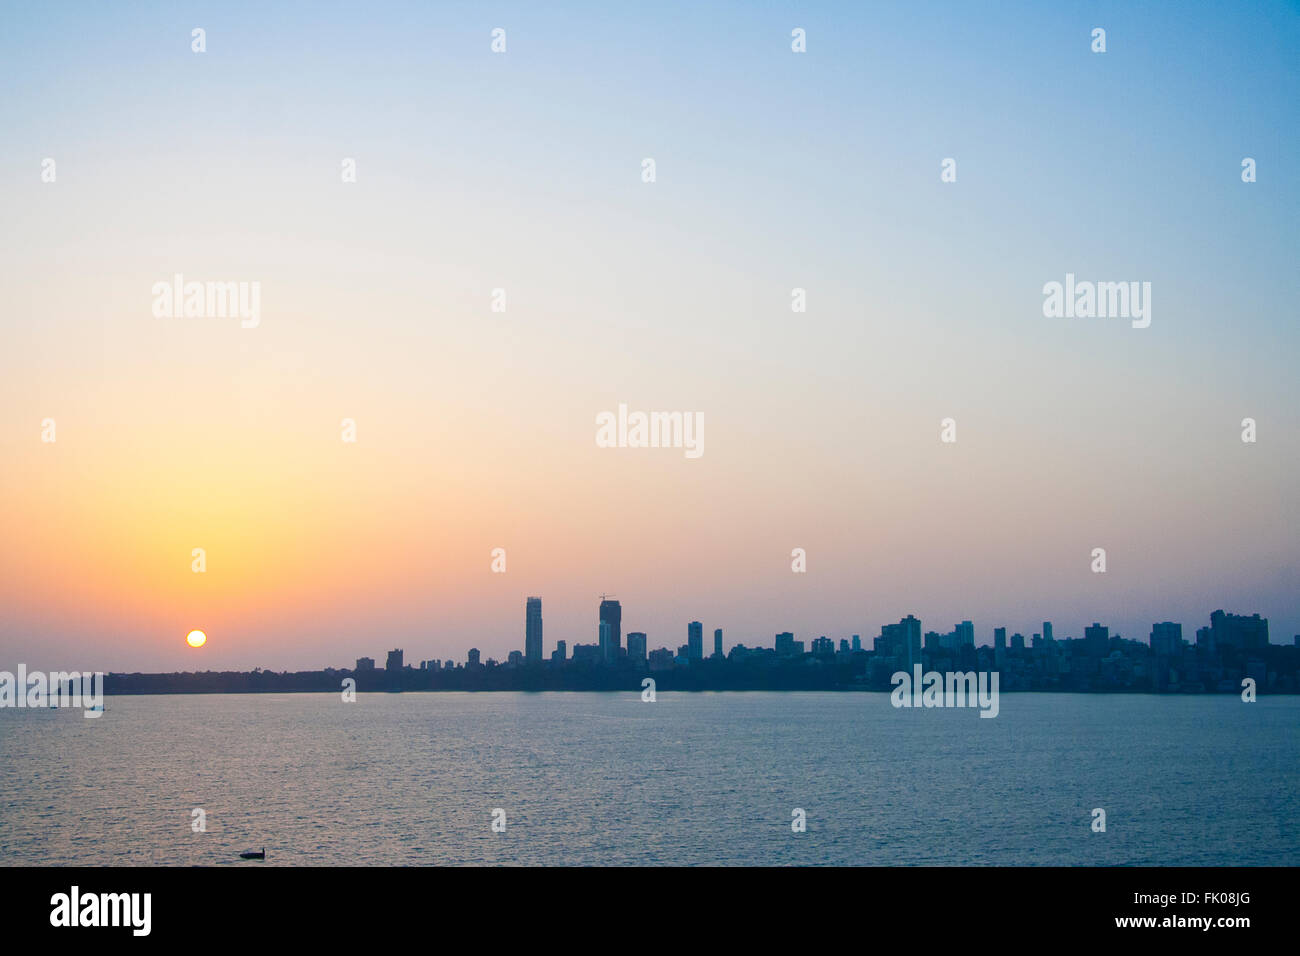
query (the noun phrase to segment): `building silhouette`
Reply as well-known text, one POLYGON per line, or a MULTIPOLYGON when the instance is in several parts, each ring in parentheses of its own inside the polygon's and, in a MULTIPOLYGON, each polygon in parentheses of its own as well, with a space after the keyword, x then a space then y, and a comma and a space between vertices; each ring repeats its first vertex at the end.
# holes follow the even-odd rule
POLYGON ((781 658, 801 656, 804 652, 804 646, 802 641, 795 641, 793 632, 782 632, 775 635, 775 647, 776 655, 781 658))
POLYGON ((688 651, 687 655, 690 660, 697 661, 703 659, 703 643, 702 624, 696 620, 688 624, 688 641, 687 645, 688 651))
POLYGON ((621 605, 617 600, 607 599, 602 599, 599 609, 599 645, 602 659, 608 663, 614 662, 618 659, 621 646, 621 605))
POLYGON ((529 663, 541 663, 543 659, 543 638, 542 601, 540 597, 527 597, 526 604, 525 649, 524 655, 529 663))
POLYGON ((1211 627, 1213 648, 1231 648, 1248 651, 1262 649, 1268 645, 1268 622, 1257 613, 1251 616, 1229 614, 1220 609, 1211 613, 1211 627))
MULTIPOLYGON (((921 623, 913 615, 883 626, 872 651, 863 649, 858 634, 853 642, 822 636, 813 641, 809 653, 790 631, 775 634, 775 647, 749 647, 736 642, 726 656, 720 655, 721 628, 714 631, 714 654, 703 658, 703 626, 695 620, 688 625, 688 642, 677 649, 650 649, 645 632, 629 632, 627 651, 607 661, 615 646, 614 627, 621 625, 621 607, 602 595, 601 644, 576 645, 569 659, 566 641, 558 641, 549 661, 532 664, 526 651, 509 651, 504 664, 491 659, 482 664, 478 648, 470 648, 465 666, 435 660, 421 661, 418 669, 406 666, 402 649, 389 650, 384 671, 377 671, 373 658, 357 658, 355 676, 360 690, 615 690, 638 686, 641 676, 651 672, 664 690, 889 690, 898 671, 918 667, 925 671, 998 671, 1003 690, 1240 694, 1247 677, 1264 693, 1300 692, 1300 640, 1285 646, 1267 643, 1267 618, 1214 611, 1208 627, 1197 628, 1195 644, 1184 640, 1182 624, 1167 621, 1151 624, 1150 642, 1126 639, 1097 622, 1085 628, 1083 638, 1048 639, 1036 632, 1031 650, 1022 634, 996 628, 992 645, 972 646, 965 642, 973 627, 965 620, 946 635, 926 631, 921 642, 921 623)), ((320 672, 279 673, 109 674, 115 693, 233 692, 330 689, 340 672, 328 667, 320 672)), ((540 619, 540 600, 526 604, 526 624, 540 619)), ((526 625, 526 643, 537 632, 526 625)))
POLYGON ((1182 629, 1181 624, 1172 622, 1162 622, 1153 624, 1150 636, 1150 643, 1153 653, 1158 657, 1171 657, 1181 649, 1182 641, 1182 629))
POLYGON ((921 622, 914 615, 909 615, 898 623, 898 634, 904 644, 907 668, 910 673, 914 666, 921 662, 922 639, 921 622))
POLYGON ((1109 628, 1094 622, 1091 626, 1085 627, 1085 646, 1089 656, 1099 658, 1107 655, 1109 647, 1109 628))

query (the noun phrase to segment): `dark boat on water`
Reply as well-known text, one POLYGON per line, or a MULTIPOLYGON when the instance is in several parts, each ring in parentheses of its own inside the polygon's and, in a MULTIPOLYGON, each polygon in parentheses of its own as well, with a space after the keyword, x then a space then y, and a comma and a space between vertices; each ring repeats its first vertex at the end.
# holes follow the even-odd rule
POLYGON ((265 848, 263 847, 260 851, 250 850, 243 851, 239 854, 240 858, 248 860, 265 860, 265 848))

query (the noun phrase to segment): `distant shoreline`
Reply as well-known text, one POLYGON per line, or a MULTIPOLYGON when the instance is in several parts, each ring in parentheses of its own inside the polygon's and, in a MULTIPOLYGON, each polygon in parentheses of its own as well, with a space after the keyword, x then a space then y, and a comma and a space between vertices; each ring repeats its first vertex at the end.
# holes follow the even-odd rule
MULTIPOLYGON (((834 667, 817 668, 804 666, 774 669, 767 672, 727 672, 718 668, 678 669, 658 672, 625 668, 555 671, 543 669, 507 667, 434 671, 407 669, 393 674, 386 671, 261 672, 212 672, 156 674, 106 674, 104 690, 105 697, 195 694, 340 693, 350 688, 359 694, 389 693, 492 692, 642 693, 646 678, 653 680, 656 692, 785 692, 890 693, 893 689, 891 682, 844 674, 834 667)), ((1001 671, 1001 693, 1139 694, 1161 696, 1200 695, 1241 695, 1240 680, 1224 681, 1212 687, 1200 682, 1158 690, 1145 681, 1120 686, 1099 681, 1080 686, 1080 682, 1045 686, 1018 684, 1013 676, 1001 671)), ((1260 681, 1259 694, 1295 695, 1297 690, 1288 686, 1264 687, 1260 681)))

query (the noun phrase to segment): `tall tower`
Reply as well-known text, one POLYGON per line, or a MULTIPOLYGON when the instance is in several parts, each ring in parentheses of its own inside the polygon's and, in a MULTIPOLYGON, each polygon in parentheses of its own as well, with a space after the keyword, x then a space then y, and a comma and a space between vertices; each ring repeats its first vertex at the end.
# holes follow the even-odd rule
POLYGON ((621 606, 619 602, 608 598, 603 595, 599 610, 600 634, 600 643, 603 661, 611 663, 618 659, 621 642, 621 606))
POLYGON ((526 604, 525 652, 525 659, 530 663, 541 663, 543 654, 543 635, 542 602, 540 597, 527 597, 526 604))
POLYGON ((899 621, 900 634, 905 642, 905 650, 907 657, 907 666, 910 673, 915 664, 921 663, 921 652, 922 648, 921 639, 921 622, 911 614, 899 621))
POLYGON ((702 624, 696 620, 688 624, 688 656, 690 660, 701 660, 703 657, 703 641, 702 624))

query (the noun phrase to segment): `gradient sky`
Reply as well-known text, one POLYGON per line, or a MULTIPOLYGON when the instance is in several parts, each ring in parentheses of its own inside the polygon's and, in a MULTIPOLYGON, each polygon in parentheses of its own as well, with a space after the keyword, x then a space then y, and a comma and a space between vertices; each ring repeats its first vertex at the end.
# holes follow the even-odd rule
POLYGON ((546 642, 594 643, 602 591, 623 601, 623 628, 675 649, 695 618, 733 642, 771 644, 774 632, 868 638, 909 612, 938 632, 971 618, 980 644, 998 627, 1076 637, 1094 619, 1144 641, 1154 620, 1180 620, 1189 640, 1214 608, 1268 616, 1275 644, 1300 633, 1299 434, 1300 9, 1295 3, 677 4, 321 4, 10 4, 0 15, 0 609, 0 667, 148 670, 342 667, 400 645, 410 661, 522 649, 525 596, 543 596, 546 642), (1152 282, 1152 323, 1042 317, 1042 285, 1065 277, 1152 282), (618 407, 702 412, 706 453, 595 447, 595 416, 618 407), (154 318, 151 285, 179 272, 191 279, 261 282, 262 320, 154 318), (957 419, 957 444, 939 442, 940 419, 957 419), (508 53, 489 52, 492 28, 507 29, 508 53), (958 182, 939 182, 942 158, 957 158, 958 182), (1090 572, 1092 548, 1107 548, 1108 573, 1090 572), (191 573, 191 548, 207 549, 207 574, 191 573), (790 312, 791 288, 807 289, 808 312, 790 312), (357 159, 358 182, 340 183, 342 158, 357 159), (808 573, 790 572, 793 547, 807 549, 808 573), (1244 156, 1258 161, 1258 183, 1240 182, 1244 156), (489 311, 492 288, 507 289, 507 313, 489 311), (790 52, 792 28, 807 30, 808 53, 790 52), (1239 440, 1245 416, 1258 420, 1258 443, 1239 440), (1089 51, 1095 26, 1107 29, 1107 54, 1089 51), (356 419, 358 442, 340 441, 340 419, 356 419), (194 26, 207 29, 207 53, 190 52, 194 26), (40 182, 42 158, 57 160, 57 183, 40 182), (494 547, 507 549, 507 573, 489 571, 494 547), (642 158, 656 159, 658 182, 641 183, 642 158), (207 630, 207 648, 186 648, 190 628, 207 630), (39 441, 45 417, 57 421, 57 443, 39 441))

